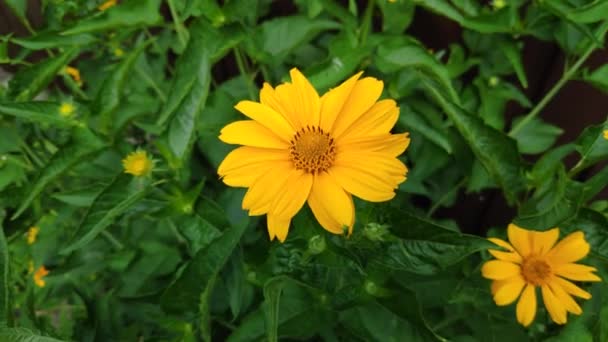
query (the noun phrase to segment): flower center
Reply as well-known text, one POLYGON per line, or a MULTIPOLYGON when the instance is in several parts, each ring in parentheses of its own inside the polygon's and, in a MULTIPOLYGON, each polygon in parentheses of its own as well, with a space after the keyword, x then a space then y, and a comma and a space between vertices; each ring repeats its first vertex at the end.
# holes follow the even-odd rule
POLYGON ((545 283, 548 278, 551 274, 551 267, 545 260, 540 258, 536 256, 530 256, 523 261, 521 273, 524 278, 527 282, 537 286, 545 283))
POLYGON ((328 170, 333 164, 336 153, 336 149, 334 139, 327 133, 318 127, 313 127, 307 126, 296 133, 290 142, 290 158, 297 170, 301 169, 309 173, 317 173, 328 170))

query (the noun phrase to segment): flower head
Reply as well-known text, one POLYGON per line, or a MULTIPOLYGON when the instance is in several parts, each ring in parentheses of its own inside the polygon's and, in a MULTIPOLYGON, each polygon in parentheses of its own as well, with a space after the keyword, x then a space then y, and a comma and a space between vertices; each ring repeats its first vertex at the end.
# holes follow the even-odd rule
POLYGON ((544 304, 552 320, 559 324, 565 324, 567 320, 567 311, 580 316, 582 309, 571 296, 588 299, 592 296, 568 280, 581 281, 602 281, 595 273, 596 268, 575 263, 585 257, 590 251, 590 246, 585 240, 583 232, 579 231, 570 234, 556 244, 559 234, 558 228, 542 232, 523 229, 511 223, 508 228, 508 238, 510 243, 500 239, 490 238, 489 240, 508 251, 493 249, 488 250, 497 260, 487 261, 482 267, 482 275, 486 278, 493 280, 491 289, 495 303, 500 306, 512 304, 519 297, 516 309, 517 322, 525 326, 530 325, 535 318, 537 305, 536 294, 536 288, 540 286, 544 304))
POLYGON ((153 162, 147 155, 146 151, 140 150, 131 153, 124 158, 122 162, 124 168, 124 172, 131 174, 137 177, 149 175, 153 167, 153 162))
POLYGON ((59 108, 59 113, 62 117, 66 118, 71 116, 74 113, 75 109, 74 105, 68 102, 62 102, 59 108))
POLYGON ((49 271, 43 266, 40 266, 36 271, 33 276, 34 282, 38 287, 44 287, 46 284, 44 277, 48 275, 49 271))
POLYGON ((406 178, 407 168, 397 157, 407 148, 409 141, 408 133, 390 134, 391 130, 398 118, 399 110, 394 100, 379 100, 384 83, 372 77, 361 78, 361 72, 320 97, 306 78, 295 68, 290 71, 291 81, 273 88, 266 82, 260 92, 260 102, 241 101, 234 107, 250 119, 231 123, 221 130, 220 139, 226 143, 243 145, 229 153, 218 168, 218 173, 227 185, 249 188, 241 205, 252 215, 267 215, 267 225, 270 238, 285 241, 292 217, 307 203, 321 226, 329 232, 342 235, 344 228, 351 233, 355 218, 352 195, 368 201, 377 202, 389 200, 395 196, 395 190, 406 178))
POLYGON ((27 243, 30 245, 36 242, 37 236, 39 232, 40 228, 36 226, 33 226, 29 228, 27 233, 26 235, 27 243))
POLYGON ((68 66, 65 67, 65 72, 72 77, 77 84, 80 85, 82 84, 82 81, 80 73, 78 69, 74 67, 68 66))
POLYGON ((604 139, 608 140, 608 129, 607 129, 603 131, 603 135, 604 139))

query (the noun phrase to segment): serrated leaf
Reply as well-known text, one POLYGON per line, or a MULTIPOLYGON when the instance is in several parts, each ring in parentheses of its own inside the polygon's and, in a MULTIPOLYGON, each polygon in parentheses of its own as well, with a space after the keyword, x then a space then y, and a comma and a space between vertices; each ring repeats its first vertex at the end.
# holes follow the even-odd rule
MULTIPOLYGON (((517 142, 519 152, 523 154, 536 154, 544 152, 554 144, 557 139, 563 132, 562 128, 543 122, 540 118, 534 117, 521 129, 515 132, 512 136, 517 142)), ((517 126, 520 121, 524 117, 519 117, 513 120, 513 127, 517 126)))
POLYGON ((503 133, 483 123, 481 119, 467 112, 444 97, 434 84, 428 81, 424 81, 426 88, 444 110, 473 151, 476 156, 492 177, 501 187, 507 200, 512 203, 516 200, 517 196, 525 187, 523 172, 523 165, 514 140, 503 133))
POLYGON ((76 56, 78 50, 72 49, 54 57, 50 58, 42 62, 36 63, 29 67, 19 70, 9 82, 9 86, 7 96, 11 99, 18 101, 26 101, 32 99, 49 84, 58 72, 76 56))
POLYGON ((160 300, 162 309, 168 313, 177 314, 183 316, 190 316, 199 312, 199 302, 201 294, 206 290, 211 279, 219 273, 236 247, 247 227, 244 223, 236 226, 226 227, 222 235, 209 245, 198 251, 194 257, 188 264, 181 274, 163 293, 160 300))
POLYGON ((151 187, 146 179, 141 179, 125 173, 121 173, 96 197, 68 246, 62 249, 61 254, 67 254, 75 250, 80 249, 89 243, 106 228, 113 223, 115 219, 126 211, 145 196, 151 187))
POLYGON ((73 132, 73 137, 71 143, 61 148, 38 173, 33 186, 27 193, 27 195, 11 218, 13 220, 20 216, 29 206, 34 199, 52 182, 69 170, 74 166, 85 159, 90 155, 104 148, 105 144, 94 134, 87 127, 76 127, 73 132))
POLYGON ((447 267, 457 263, 472 253, 491 247, 491 243, 485 239, 480 237, 461 233, 438 225, 413 215, 407 212, 395 210, 389 217, 386 223, 391 225, 391 233, 399 238, 386 246, 386 253, 374 258, 374 262, 390 269, 396 269, 418 274, 430 275, 439 272, 447 267))
POLYGON ((74 125, 75 121, 69 118, 61 116, 60 109, 61 104, 53 102, 43 101, 33 101, 31 102, 0 103, 0 114, 9 115, 39 124, 43 123, 63 127, 74 125))
POLYGON ((0 331, 0 341, 21 342, 62 342, 64 341, 49 337, 36 334, 30 330, 23 328, 2 328, 0 331))
POLYGON ((70 35, 130 27, 151 26, 163 22, 159 12, 161 0, 148 0, 144 1, 138 0, 127 0, 104 11, 100 14, 78 21, 75 26, 62 32, 61 35, 70 35))

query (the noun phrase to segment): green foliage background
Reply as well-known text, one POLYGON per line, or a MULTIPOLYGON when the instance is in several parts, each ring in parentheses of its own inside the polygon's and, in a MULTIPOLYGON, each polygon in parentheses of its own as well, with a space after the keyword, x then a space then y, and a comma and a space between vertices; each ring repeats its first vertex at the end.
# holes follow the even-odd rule
MULTIPOLYGON (((608 341, 608 287, 603 283, 584 285, 593 295, 580 317, 570 316, 566 327, 554 325, 542 308, 529 330, 516 324, 514 307, 496 307, 479 269, 489 243, 482 237, 463 234, 454 220, 436 220, 435 210, 453 205, 460 190, 472 193, 499 188, 518 215, 512 220, 521 226, 541 230, 559 225, 563 234, 583 229, 593 249, 585 263, 598 267, 601 278, 608 279, 608 201, 593 199, 608 184, 608 167, 583 181, 576 175, 608 158, 607 122, 588 127, 575 141, 556 147, 554 142, 564 129, 545 122, 537 115, 567 81, 576 78, 608 91, 608 64, 593 70, 581 68, 586 58, 603 44, 608 25, 608 0, 575 0, 483 2, 472 0, 369 1, 361 8, 354 1, 296 0, 291 15, 278 16, 270 0, 125 0, 105 11, 99 11, 100 0, 42 0, 43 26, 34 29, 28 21, 26 0, 8 0, 4 2, 30 31, 29 36, 4 35, 0 41, 0 60, 15 73, 7 84, 0 85, 0 209, 4 234, 0 235, 0 341, 244 341, 285 338, 336 341, 608 341), (357 222, 352 237, 333 236, 321 229, 307 209, 296 216, 286 243, 268 242, 264 218, 247 216, 240 206, 244 190, 225 187, 218 179, 216 167, 231 148, 217 140, 220 127, 240 117, 233 107, 240 99, 256 99, 262 79, 276 85, 285 80, 293 65, 301 69, 321 93, 360 70, 385 82, 385 97, 397 99, 402 112, 395 131, 411 131, 412 144, 402 158, 411 169, 395 200, 377 205, 357 201, 357 222), (521 90, 529 85, 522 61, 523 39, 530 37, 559 44, 568 60, 562 77, 539 103, 531 103, 521 90), (415 11, 421 8, 447 18, 463 27, 463 43, 432 52, 407 32, 415 11), (123 172, 120 159, 137 148, 146 149, 157 161, 152 177, 139 180, 123 172), (42 289, 35 286, 28 270, 30 260, 51 270, 42 289), (508 123, 504 115, 506 104, 513 100, 530 111, 508 123), (31 225, 41 227, 37 241, 29 246, 23 235, 31 225), (82 86, 64 71, 67 64, 80 70, 82 86), (61 103, 73 103, 75 115, 60 116, 61 103), (429 199, 429 210, 414 205, 413 196, 429 199), (575 154, 579 163, 567 170, 563 158, 575 154)), ((488 234, 505 237, 504 227, 493 227, 488 234)))

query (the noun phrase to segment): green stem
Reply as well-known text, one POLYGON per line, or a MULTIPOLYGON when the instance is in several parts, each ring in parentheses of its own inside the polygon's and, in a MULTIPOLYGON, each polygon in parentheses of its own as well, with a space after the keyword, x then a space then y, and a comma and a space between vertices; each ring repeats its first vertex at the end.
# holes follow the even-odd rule
POLYGON ((167 1, 170 11, 172 17, 174 22, 175 28, 178 34, 178 38, 184 47, 187 43, 187 38, 186 38, 184 33, 185 29, 175 9, 174 0, 167 0, 167 1))
MULTIPOLYGON (((532 110, 521 120, 513 127, 509 133, 509 136, 514 136, 519 131, 533 120, 537 116, 559 91, 564 85, 568 81, 578 72, 578 70, 597 47, 592 40, 585 51, 578 59, 573 66, 566 71, 558 81, 532 110)), ((603 37, 603 36, 608 28, 606 22, 599 28, 599 37, 603 37)))
POLYGON ((119 241, 109 232, 105 230, 104 230, 100 233, 118 250, 122 250, 124 247, 124 245, 119 241))
POLYGON ((244 78, 245 78, 250 98, 252 100, 256 98, 256 90, 252 80, 247 69, 245 65, 245 60, 243 56, 238 48, 234 48, 233 50, 239 71, 244 78))
POLYGON ((161 102, 165 103, 167 99, 167 97, 154 80, 138 66, 136 65, 135 64, 135 69, 138 74, 156 93, 159 97, 161 101, 161 102))
POLYGON ((447 199, 450 196, 462 186, 466 183, 467 179, 468 178, 464 178, 452 188, 448 191, 440 198, 437 200, 429 210, 427 214, 427 217, 431 217, 434 213, 447 199))
POLYGON ((40 168, 44 167, 45 163, 31 150, 27 144, 28 143, 22 143, 21 146, 26 153, 25 154, 29 156, 35 166, 35 167, 40 168))
POLYGON ((368 0, 367 6, 364 15, 363 22, 360 29, 360 41, 361 45, 364 45, 367 39, 367 37, 371 29, 372 22, 372 18, 375 2, 374 0, 368 0))

